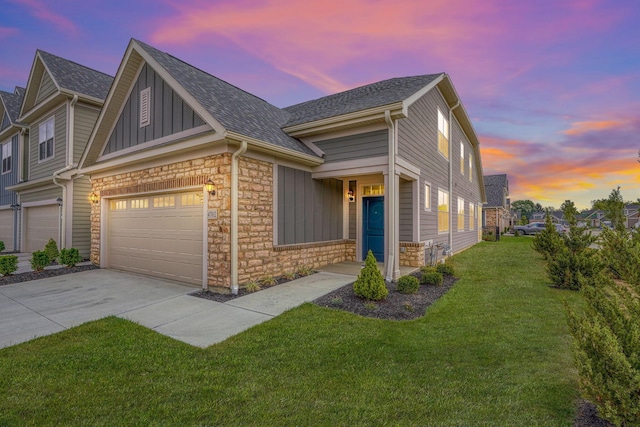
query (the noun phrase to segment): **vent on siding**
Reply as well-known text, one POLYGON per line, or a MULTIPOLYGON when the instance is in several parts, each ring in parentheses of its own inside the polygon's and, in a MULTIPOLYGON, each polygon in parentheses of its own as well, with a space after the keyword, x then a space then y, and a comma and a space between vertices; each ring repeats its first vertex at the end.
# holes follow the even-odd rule
POLYGON ((150 122, 151 88, 147 87, 140 92, 140 127, 149 126, 150 122))

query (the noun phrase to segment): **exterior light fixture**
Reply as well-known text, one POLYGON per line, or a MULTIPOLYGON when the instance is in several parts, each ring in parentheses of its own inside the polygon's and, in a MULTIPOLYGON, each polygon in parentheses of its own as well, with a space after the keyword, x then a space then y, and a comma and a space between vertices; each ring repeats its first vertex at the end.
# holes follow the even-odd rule
POLYGON ((94 192, 91 192, 89 196, 89 199, 91 203, 98 203, 99 199, 98 195, 94 192))
POLYGON ((62 198, 57 198, 56 201, 58 205, 58 206, 62 206, 63 205, 63 201, 62 198))
POLYGON ((14 211, 16 211, 21 209, 21 205, 19 204, 13 204, 9 207, 14 211))
POLYGON ((349 190, 347 194, 347 195, 349 202, 354 202, 355 200, 355 194, 353 190, 349 190))
POLYGON ((211 179, 209 179, 205 184, 205 188, 208 193, 212 196, 215 196, 217 192, 217 187, 211 179))

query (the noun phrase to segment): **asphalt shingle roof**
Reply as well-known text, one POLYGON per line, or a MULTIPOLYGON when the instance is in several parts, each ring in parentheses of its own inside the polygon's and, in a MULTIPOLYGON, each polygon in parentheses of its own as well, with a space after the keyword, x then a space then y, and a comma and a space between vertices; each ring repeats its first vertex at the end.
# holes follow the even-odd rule
POLYGON ((502 207, 504 203, 504 190, 508 188, 507 174, 499 174, 497 175, 484 175, 484 180, 485 190, 487 202, 486 207, 502 207))
POLYGON ((105 99, 113 81, 113 77, 106 74, 46 52, 38 49, 40 56, 54 79, 61 89, 66 89, 81 94, 102 100, 105 99))
POLYGON ((403 101, 424 87, 444 73, 433 74, 389 79, 349 90, 284 108, 291 116, 285 126, 291 126, 337 116, 403 101))
POLYGON ((17 123, 23 98, 25 93, 24 88, 15 88, 18 94, 2 91, 0 91, 0 96, 5 106, 7 112, 12 123, 17 123))
POLYGON ((142 42, 135 41, 155 60, 217 120, 228 130, 306 154, 316 156, 305 144, 285 133, 282 129, 290 117, 289 113, 261 99, 168 54, 160 51, 142 42))

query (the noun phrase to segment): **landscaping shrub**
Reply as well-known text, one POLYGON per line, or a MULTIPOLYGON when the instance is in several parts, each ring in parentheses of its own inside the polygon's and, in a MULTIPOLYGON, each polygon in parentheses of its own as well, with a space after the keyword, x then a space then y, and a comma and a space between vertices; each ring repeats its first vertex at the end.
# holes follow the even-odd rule
POLYGON ((378 267, 377 262, 371 250, 370 249, 365 261, 365 266, 361 271, 357 279, 354 283, 354 293, 358 296, 367 300, 376 301, 385 299, 388 294, 388 290, 383 277, 378 267))
POLYGON ((425 265, 420 268, 421 273, 434 272, 436 271, 436 267, 435 266, 425 265))
POLYGON ((419 280, 415 277, 410 275, 406 275, 399 278, 397 282, 396 288, 398 292, 405 294, 413 294, 417 293, 420 284, 419 280))
POLYGON ((562 248, 563 245, 562 238, 556 229, 554 224, 552 222, 548 209, 545 221, 545 229, 538 233, 533 240, 533 248, 542 255, 544 259, 549 260, 553 258, 562 248))
POLYGON ((640 285, 640 232, 630 232, 621 227, 613 229, 604 228, 600 236, 601 256, 603 261, 608 269, 615 278, 624 280, 633 285, 640 285))
POLYGON ((423 273, 420 282, 425 285, 430 285, 441 286, 443 283, 443 275, 440 273, 436 271, 432 272, 423 273))
POLYGON ((266 276, 259 281, 259 283, 261 286, 265 286, 267 287, 275 285, 278 283, 276 278, 272 276, 266 276))
POLYGON ((255 281, 251 281, 245 284, 245 288, 247 291, 248 292, 252 293, 261 290, 261 286, 255 281))
POLYGON ((45 251, 36 251, 32 253, 32 257, 30 261, 32 269, 36 271, 43 271, 45 267, 51 264, 51 260, 48 255, 45 251))
POLYGON ((438 264, 436 267, 436 271, 440 273, 444 276, 454 276, 454 268, 452 264, 451 266, 451 263, 446 262, 444 263, 438 264))
POLYGON ((589 231, 584 228, 572 225, 569 231, 566 235, 562 236, 560 250, 548 260, 547 268, 547 272, 554 285, 567 289, 576 290, 582 289, 583 285, 591 283, 598 272, 603 268, 603 264, 596 250, 589 246, 596 241, 596 237, 591 235, 589 231))
POLYGON ((0 252, 4 250, 5 249, 5 245, 3 241, 0 241, 0 252))
POLYGON ((54 239, 50 238, 48 242, 46 244, 44 248, 44 251, 47 255, 49 257, 50 263, 57 259, 60 254, 58 248, 56 241, 54 239))
POLYGON ((75 248, 71 248, 67 249, 65 248, 60 250, 60 263, 65 266, 70 267, 74 267, 78 263, 82 261, 82 257, 80 256, 79 251, 75 248))
POLYGON ((0 257, 0 274, 4 276, 10 275, 16 271, 18 267, 18 257, 14 255, 5 255, 0 257))

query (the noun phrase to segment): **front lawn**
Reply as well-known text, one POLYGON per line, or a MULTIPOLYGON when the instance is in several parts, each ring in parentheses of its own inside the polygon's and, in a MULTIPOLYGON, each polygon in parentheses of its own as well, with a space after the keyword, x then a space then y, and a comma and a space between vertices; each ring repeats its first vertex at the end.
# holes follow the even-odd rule
POLYGON ((563 304, 564 299, 577 306, 580 295, 549 288, 541 258, 531 248, 531 239, 503 238, 497 243, 484 242, 454 257, 459 282, 418 320, 402 322, 373 319, 306 304, 208 349, 197 349, 118 318, 108 318, 0 351, 0 425, 50 425, 73 424, 100 425, 324 425, 328 426, 385 425, 570 425, 575 414, 578 392, 563 304))

